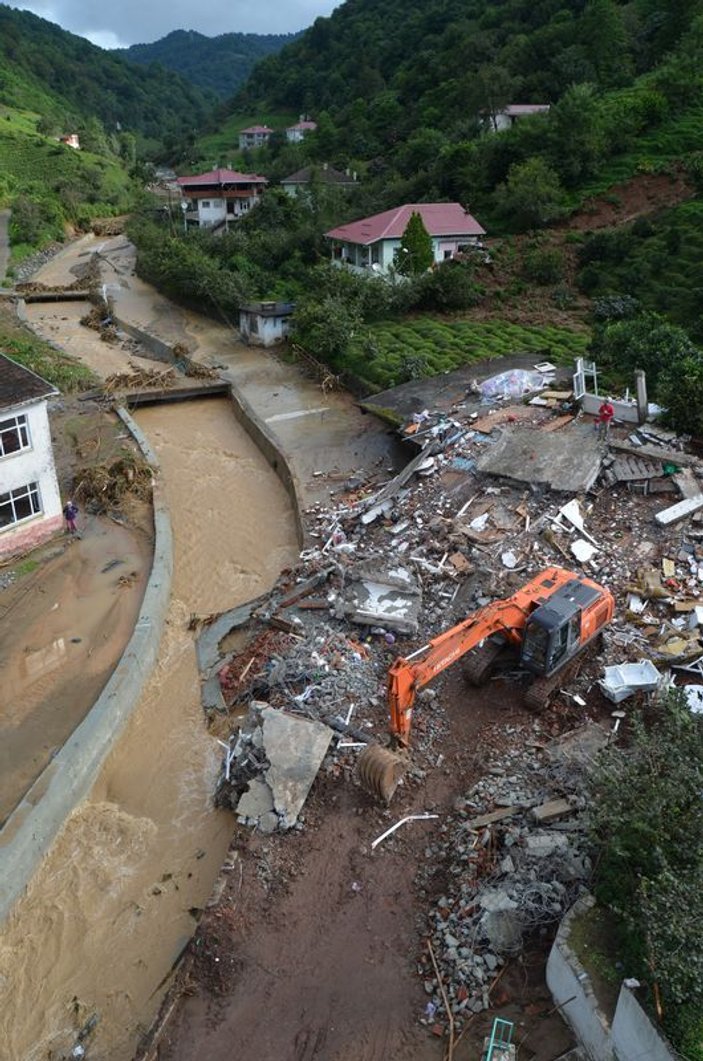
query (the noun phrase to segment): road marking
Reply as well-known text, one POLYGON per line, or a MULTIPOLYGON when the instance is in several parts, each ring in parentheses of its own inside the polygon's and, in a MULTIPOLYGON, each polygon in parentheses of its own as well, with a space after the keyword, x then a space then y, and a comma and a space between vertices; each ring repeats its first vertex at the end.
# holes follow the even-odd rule
POLYGON ((318 408, 301 410, 277 414, 266 418, 266 423, 271 423, 295 419, 327 411, 330 407, 320 407, 318 408))

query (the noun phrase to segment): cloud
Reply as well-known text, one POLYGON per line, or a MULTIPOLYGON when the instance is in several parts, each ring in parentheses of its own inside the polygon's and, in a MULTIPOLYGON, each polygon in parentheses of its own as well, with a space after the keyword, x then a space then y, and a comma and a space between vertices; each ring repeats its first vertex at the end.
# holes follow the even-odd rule
POLYGON ((248 0, 212 0, 196 6, 189 0, 121 0, 98 4, 93 0, 16 0, 14 6, 28 10, 92 41, 102 47, 153 41, 176 29, 193 29, 210 36, 229 32, 281 33, 299 30, 311 24, 317 16, 329 14, 339 0, 259 0, 255 5, 248 0))

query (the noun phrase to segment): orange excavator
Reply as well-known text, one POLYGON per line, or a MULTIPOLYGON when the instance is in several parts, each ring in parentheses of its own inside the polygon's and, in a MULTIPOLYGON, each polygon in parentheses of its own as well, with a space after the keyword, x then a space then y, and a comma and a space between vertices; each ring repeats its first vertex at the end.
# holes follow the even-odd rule
MULTIPOLYGON (((522 667, 536 677, 526 694, 525 704, 533 710, 543 709, 563 676, 564 668, 609 624, 614 612, 614 599, 611 592, 585 576, 556 567, 550 567, 531 580, 511 597, 495 601, 480 609, 409 656, 395 660, 389 670, 387 692, 391 727, 391 748, 403 750, 409 748, 414 701, 418 691, 454 662, 469 654, 464 674, 471 684, 481 685, 488 679, 499 657, 511 649, 522 667)), ((388 748, 373 744, 359 758, 359 775, 366 788, 389 803, 405 767, 405 760, 388 748)))

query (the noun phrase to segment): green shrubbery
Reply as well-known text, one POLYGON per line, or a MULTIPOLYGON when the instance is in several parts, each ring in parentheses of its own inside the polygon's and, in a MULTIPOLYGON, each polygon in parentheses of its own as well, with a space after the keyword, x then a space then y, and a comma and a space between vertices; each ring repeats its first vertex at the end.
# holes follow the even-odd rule
POLYGON ((645 719, 641 714, 633 716, 631 737, 628 746, 612 745, 604 752, 596 774, 590 812, 593 843, 598 850, 595 892, 599 901, 615 913, 621 927, 621 941, 629 975, 635 975, 649 987, 651 1000, 656 986, 662 1004, 665 1029, 688 1058, 700 1058, 703 1023, 703 818, 700 812, 700 795, 703 790, 703 720, 689 711, 681 691, 675 691, 645 719))

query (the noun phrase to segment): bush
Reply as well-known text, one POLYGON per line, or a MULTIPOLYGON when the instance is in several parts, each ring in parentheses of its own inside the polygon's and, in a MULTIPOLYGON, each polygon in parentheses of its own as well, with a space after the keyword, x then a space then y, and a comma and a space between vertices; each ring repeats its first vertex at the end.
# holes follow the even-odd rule
POLYGON ((657 391, 657 397, 667 410, 666 418, 671 427, 678 432, 691 435, 699 439, 703 439, 703 357, 700 353, 695 356, 688 356, 663 373, 657 391))
POLYGON ((522 275, 531 282, 540 285, 547 285, 559 283, 563 279, 565 266, 563 253, 557 247, 535 247, 527 252, 523 261, 522 270, 522 275))
POLYGON ((474 281, 474 270, 472 264, 453 261, 447 261, 420 279, 417 288, 416 306, 423 309, 438 311, 455 311, 467 309, 481 302, 482 290, 474 281))
POLYGON ((593 316, 596 321, 607 322, 633 318, 640 312, 641 308, 637 299, 629 295, 613 295, 598 298, 594 300, 592 307, 593 316))

